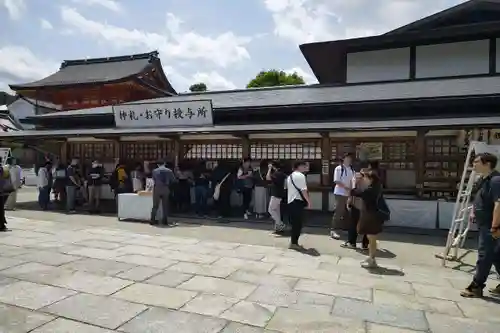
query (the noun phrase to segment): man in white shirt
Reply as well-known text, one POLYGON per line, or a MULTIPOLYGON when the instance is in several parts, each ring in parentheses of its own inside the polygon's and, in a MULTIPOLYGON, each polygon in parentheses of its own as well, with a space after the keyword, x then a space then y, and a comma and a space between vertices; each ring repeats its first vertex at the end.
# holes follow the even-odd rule
POLYGON ((334 188, 335 208, 330 235, 334 239, 340 239, 340 236, 337 231, 342 224, 343 220, 348 218, 347 203, 351 190, 353 178, 356 176, 352 164, 352 154, 346 154, 341 164, 334 169, 334 182, 335 186, 334 188))
POLYGON ((307 169, 308 166, 306 162, 301 161, 294 164, 294 171, 287 179, 285 183, 285 187, 287 190, 287 199, 291 229, 291 236, 290 249, 298 250, 302 249, 298 242, 303 227, 304 209, 312 207, 307 187, 307 182, 304 173, 307 169))

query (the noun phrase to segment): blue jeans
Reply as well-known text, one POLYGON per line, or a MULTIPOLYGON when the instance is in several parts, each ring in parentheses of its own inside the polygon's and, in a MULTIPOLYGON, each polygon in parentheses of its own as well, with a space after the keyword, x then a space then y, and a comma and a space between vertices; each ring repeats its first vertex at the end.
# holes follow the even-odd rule
POLYGON ((68 212, 73 211, 75 210, 76 200, 76 195, 77 187, 75 186, 66 186, 66 211, 68 212))
POLYGON ((48 206, 50 202, 50 192, 51 188, 49 186, 45 186, 43 187, 39 187, 38 190, 39 190, 38 199, 39 206, 44 210, 48 209, 48 206))
POLYGON ((195 189, 195 199, 196 213, 200 215, 208 213, 207 209, 208 195, 209 190, 208 187, 204 186, 196 186, 195 189))
POLYGON ((476 270, 473 281, 478 287, 484 288, 492 267, 493 265, 500 276, 500 239, 493 239, 489 226, 479 225, 478 228, 479 235, 478 250, 478 257, 476 265, 476 270))

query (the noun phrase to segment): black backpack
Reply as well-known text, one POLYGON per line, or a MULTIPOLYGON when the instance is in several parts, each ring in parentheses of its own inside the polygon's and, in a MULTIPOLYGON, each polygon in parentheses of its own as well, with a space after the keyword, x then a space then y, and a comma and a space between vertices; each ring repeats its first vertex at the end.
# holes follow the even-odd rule
POLYGON ((118 187, 118 173, 116 168, 112 173, 109 180, 109 184, 112 190, 116 190, 118 187))
MULTIPOLYGON (((347 176, 347 171, 345 166, 342 163, 341 166, 341 173, 340 177, 342 177, 345 173, 347 176)), ((354 175, 355 173, 355 171, 352 165, 351 164, 350 168, 353 173, 354 175)))

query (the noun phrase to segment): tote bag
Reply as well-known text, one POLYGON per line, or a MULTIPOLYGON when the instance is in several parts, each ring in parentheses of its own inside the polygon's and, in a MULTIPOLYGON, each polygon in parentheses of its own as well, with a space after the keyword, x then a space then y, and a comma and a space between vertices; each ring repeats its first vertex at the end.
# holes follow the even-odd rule
POLYGON ((215 186, 214 191, 213 198, 215 201, 219 200, 220 194, 220 189, 222 185, 229 176, 231 174, 229 173, 215 186))

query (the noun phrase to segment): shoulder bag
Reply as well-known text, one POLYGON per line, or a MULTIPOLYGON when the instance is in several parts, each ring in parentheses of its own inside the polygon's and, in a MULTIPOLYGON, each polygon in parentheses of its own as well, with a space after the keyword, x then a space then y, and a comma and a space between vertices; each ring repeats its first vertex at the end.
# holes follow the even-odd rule
POLYGON ((304 196, 302 192, 296 185, 293 179, 293 175, 291 175, 289 176, 292 184, 299 194, 302 200, 302 203, 304 207, 307 207, 308 205, 308 203, 304 196))
POLYGON ((220 190, 222 185, 230 175, 230 173, 229 173, 215 186, 213 195, 213 199, 217 201, 218 199, 219 201, 220 194, 220 190))

